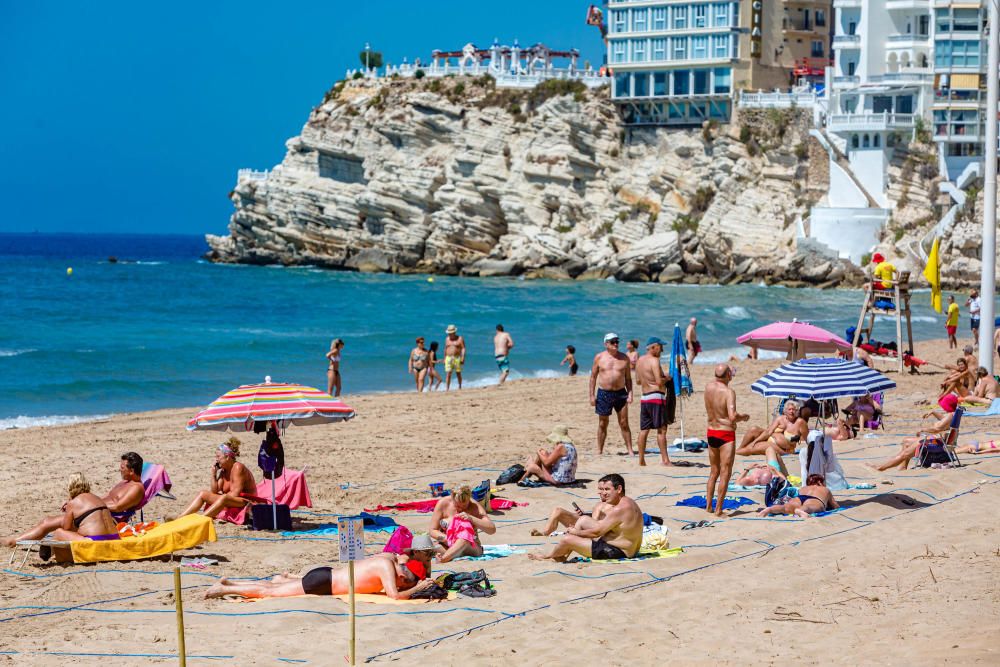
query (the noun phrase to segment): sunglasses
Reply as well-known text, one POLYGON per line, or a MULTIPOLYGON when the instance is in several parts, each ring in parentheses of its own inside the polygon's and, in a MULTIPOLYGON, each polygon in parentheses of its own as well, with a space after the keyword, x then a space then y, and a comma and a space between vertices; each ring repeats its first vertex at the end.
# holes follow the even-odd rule
POLYGON ((612 339, 608 341, 606 341, 608 344, 617 345, 619 344, 619 339, 612 339))

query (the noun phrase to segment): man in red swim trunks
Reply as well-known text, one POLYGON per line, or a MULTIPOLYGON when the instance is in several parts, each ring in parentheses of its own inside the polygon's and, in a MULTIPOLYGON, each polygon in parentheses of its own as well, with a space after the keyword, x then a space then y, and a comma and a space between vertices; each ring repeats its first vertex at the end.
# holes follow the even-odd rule
POLYGON ((707 441, 709 445, 710 474, 708 478, 706 496, 706 511, 712 513, 712 499, 715 494, 717 480, 719 482, 715 514, 721 517, 726 493, 731 476, 735 454, 736 426, 739 422, 749 420, 749 414, 741 414, 736 411, 736 393, 729 385, 733 375, 733 369, 726 364, 718 364, 715 368, 715 379, 706 386, 704 396, 707 418, 707 441))

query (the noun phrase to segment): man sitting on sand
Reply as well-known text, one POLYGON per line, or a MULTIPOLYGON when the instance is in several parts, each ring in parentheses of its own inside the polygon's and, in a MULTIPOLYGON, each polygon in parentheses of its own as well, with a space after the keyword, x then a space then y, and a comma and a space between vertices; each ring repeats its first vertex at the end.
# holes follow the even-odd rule
MULTIPOLYGON (((581 511, 572 512, 558 507, 552 514, 543 534, 550 534, 557 524, 569 526, 556 545, 546 553, 532 553, 528 556, 535 560, 549 559, 562 562, 574 552, 595 560, 610 560, 634 557, 642 543, 643 529, 643 518, 642 513, 635 501, 625 495, 625 481, 619 474, 609 474, 598 480, 598 491, 600 499, 590 516, 583 515, 581 511)), ((534 536, 539 531, 531 531, 534 536)))
POLYGON ((786 503, 761 509, 758 513, 759 518, 779 514, 793 514, 801 518, 808 518, 817 513, 839 508, 839 505, 825 484, 825 477, 820 474, 813 474, 808 477, 806 485, 800 488, 797 497, 789 498, 786 503))
POLYGON ((799 413, 801 405, 796 401, 790 399, 785 402, 783 413, 777 417, 767 429, 753 427, 749 429, 736 453, 743 456, 758 455, 765 454, 768 448, 773 447, 777 448, 781 453, 790 454, 794 453, 797 443, 806 439, 808 435, 808 425, 799 413))
MULTIPOLYGON (((269 581, 249 581, 233 582, 223 577, 206 591, 205 598, 217 598, 232 595, 248 598, 289 597, 304 595, 343 595, 349 593, 349 575, 348 568, 317 567, 309 570, 300 576, 285 574, 275 576, 269 581)), ((354 568, 355 592, 361 594, 374 594, 383 593, 391 599, 410 599, 413 594, 434 584, 432 579, 426 578, 427 570, 420 561, 392 553, 378 553, 355 562, 354 568)))
POLYGON ((963 404, 982 405, 990 406, 997 397, 1000 392, 1000 385, 985 367, 979 366, 976 372, 977 381, 971 394, 961 398, 959 402, 963 404))
POLYGON ((218 445, 212 470, 210 488, 199 492, 181 515, 182 516, 195 513, 204 508, 203 515, 214 518, 225 508, 242 508, 251 502, 247 499, 240 496, 245 493, 256 493, 256 485, 252 472, 243 464, 237 461, 240 451, 240 440, 232 436, 227 442, 218 445))
POLYGON ((520 482, 532 475, 545 482, 556 486, 575 483, 578 458, 577 451, 565 425, 556 425, 546 439, 553 445, 551 450, 540 448, 525 464, 525 473, 520 482))
MULTIPOLYGON (((928 443, 942 445, 946 443, 938 436, 949 432, 954 414, 958 406, 958 398, 953 394, 948 394, 941 398, 939 403, 946 413, 942 414, 936 411, 932 411, 925 416, 933 416, 939 420, 933 425, 917 432, 915 436, 904 438, 898 454, 880 465, 865 464, 870 467, 881 472, 897 467, 901 470, 906 470, 909 462, 915 455, 921 444, 925 440, 924 436, 934 436, 926 439, 928 443)), ((957 437, 957 432, 950 435, 953 442, 957 437)))
POLYGON ((438 558, 438 563, 445 563, 462 556, 477 557, 483 555, 483 551, 478 534, 479 530, 491 535, 496 532, 496 527, 480 503, 472 499, 471 488, 465 485, 437 502, 430 523, 429 536, 445 546, 443 553, 438 558))
MULTIPOLYGON (((133 510, 143 501, 144 489, 141 479, 143 460, 141 456, 133 451, 121 455, 119 470, 122 479, 104 496, 100 498, 101 504, 113 513, 127 512, 133 510)), ((62 506, 60 514, 46 517, 23 535, 0 539, 0 544, 12 547, 19 540, 37 540, 62 526, 68 503, 62 506)), ((90 489, 88 484, 87 493, 90 489)))

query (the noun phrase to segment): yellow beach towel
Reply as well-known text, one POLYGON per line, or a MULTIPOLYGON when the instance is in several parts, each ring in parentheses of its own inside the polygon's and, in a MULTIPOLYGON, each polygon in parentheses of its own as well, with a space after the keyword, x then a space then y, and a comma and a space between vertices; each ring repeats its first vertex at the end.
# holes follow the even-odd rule
MULTIPOLYGON (((356 602, 361 602, 375 604, 406 605, 415 604, 423 604, 431 602, 440 602, 443 600, 415 599, 394 599, 390 598, 384 594, 356 594, 355 597, 356 602)), ((332 596, 346 603, 349 603, 349 594, 332 596)), ((453 600, 457 598, 457 592, 453 591, 449 591, 447 600, 453 600)))
POLYGON ((159 556, 196 546, 206 541, 213 542, 217 540, 215 528, 211 518, 196 514, 192 514, 158 526, 143 535, 107 541, 78 540, 70 543, 74 562, 79 563, 134 560, 159 556))

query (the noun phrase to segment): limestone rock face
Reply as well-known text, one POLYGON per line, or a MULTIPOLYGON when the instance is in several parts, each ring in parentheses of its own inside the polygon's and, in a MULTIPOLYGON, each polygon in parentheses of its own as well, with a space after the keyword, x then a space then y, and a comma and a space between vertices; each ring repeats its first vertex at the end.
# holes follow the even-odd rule
POLYGON ((809 139, 798 122, 762 154, 739 141, 739 131, 711 126, 694 129, 628 129, 622 126, 604 90, 531 100, 532 92, 495 91, 485 82, 461 77, 441 80, 357 81, 337 86, 312 112, 300 135, 287 140, 285 159, 265 176, 242 174, 231 196, 235 208, 226 237, 206 236, 212 261, 316 266, 363 271, 424 272, 451 274, 652 281, 802 281, 827 284, 839 264, 807 262, 796 251, 794 217, 806 213, 803 157, 796 157, 795 147, 809 139))

